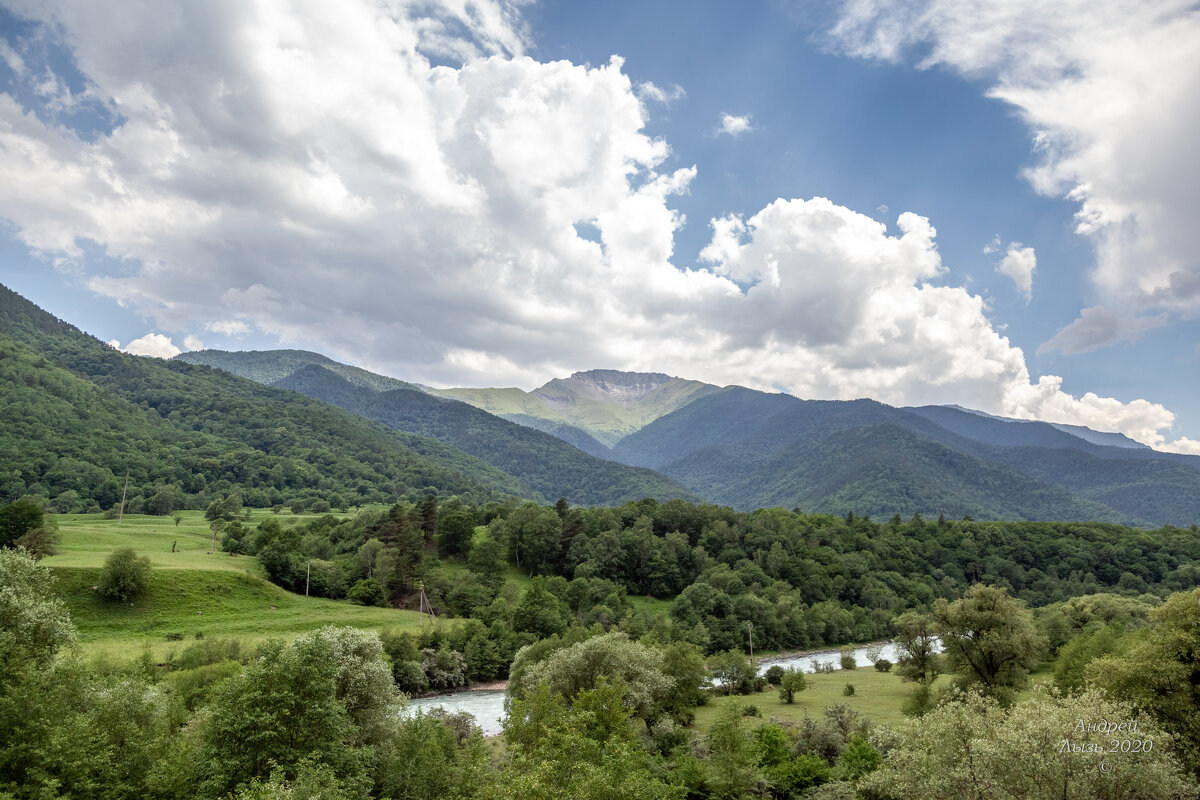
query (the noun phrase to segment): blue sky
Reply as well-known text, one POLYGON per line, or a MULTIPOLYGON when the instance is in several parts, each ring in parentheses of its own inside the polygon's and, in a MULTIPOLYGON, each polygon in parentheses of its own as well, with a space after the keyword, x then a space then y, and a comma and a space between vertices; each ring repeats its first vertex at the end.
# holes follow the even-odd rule
POLYGON ((1200 272, 1189 241, 1198 185, 1188 126, 1200 119, 1200 22, 1191 4, 1067 3, 1055 13, 1031 2, 801 3, 432 3, 382 14, 371 2, 351 3, 343 20, 330 21, 319 4, 217 7, 162 3, 151 14, 102 14, 75 0, 0 3, 0 168, 0 275, 7 285, 95 335, 140 353, 169 354, 179 349, 304 347, 395 376, 437 385, 534 385, 581 368, 647 369, 816 397, 874 397, 897 405, 952 401, 994 413, 1114 429, 1156 446, 1200 453, 1200 402, 1195 396, 1200 345, 1200 272))

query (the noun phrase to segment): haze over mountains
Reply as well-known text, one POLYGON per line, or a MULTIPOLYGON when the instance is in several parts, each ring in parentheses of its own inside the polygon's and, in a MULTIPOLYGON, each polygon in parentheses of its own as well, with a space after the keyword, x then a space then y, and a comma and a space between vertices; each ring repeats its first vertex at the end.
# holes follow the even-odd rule
POLYGON ((179 355, 181 360, 212 365, 328 401, 395 428, 448 442, 545 490, 586 479, 596 464, 553 447, 528 428, 550 435, 592 456, 656 472, 706 500, 745 509, 772 505, 833 513, 969 516, 979 519, 1094 520, 1145 525, 1190 525, 1200 521, 1200 457, 1159 453, 1121 436, 1076 427, 1005 419, 955 407, 894 408, 874 401, 812 401, 736 387, 720 387, 661 374, 593 370, 554 380, 530 392, 514 389, 430 389, 365 375, 316 354, 293 351, 242 353, 200 351, 179 355), (538 471, 530 454, 541 447, 575 464, 574 472, 545 460, 538 471))

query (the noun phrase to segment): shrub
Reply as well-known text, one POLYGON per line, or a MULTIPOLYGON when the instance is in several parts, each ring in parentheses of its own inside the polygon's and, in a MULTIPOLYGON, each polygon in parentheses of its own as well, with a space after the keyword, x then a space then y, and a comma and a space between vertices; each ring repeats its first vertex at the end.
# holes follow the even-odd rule
POLYGON ((881 658, 875 661, 874 666, 877 671, 885 673, 890 672, 893 665, 891 661, 887 659, 881 658))
POLYGON ((383 607, 387 605, 386 591, 380 581, 370 578, 357 581, 347 594, 347 598, 352 602, 358 605, 383 607))
POLYGON ((149 557, 138 556, 132 548, 125 547, 114 551, 106 560, 100 574, 99 591, 105 597, 119 601, 125 602, 143 593, 148 589, 151 569, 149 557))
POLYGON ((848 647, 842 649, 840 653, 840 665, 843 670, 852 670, 856 669, 857 665, 853 649, 848 647))
POLYGON ((856 692, 854 685, 851 683, 847 683, 843 690, 843 696, 854 696, 856 692))
POLYGON ((771 666, 766 670, 765 677, 768 683, 775 686, 778 686, 784 674, 784 668, 780 665, 776 664, 771 666))

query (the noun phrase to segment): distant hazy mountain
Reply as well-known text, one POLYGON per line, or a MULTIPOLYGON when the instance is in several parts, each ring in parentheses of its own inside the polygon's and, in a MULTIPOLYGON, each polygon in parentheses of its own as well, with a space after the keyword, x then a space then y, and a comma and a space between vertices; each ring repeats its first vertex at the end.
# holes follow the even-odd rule
POLYGON ((662 417, 616 444, 612 457, 660 471, 713 500, 743 508, 771 505, 845 513, 941 513, 993 519, 1089 519, 1133 523, 1190 525, 1200 521, 1200 458, 1159 453, 1150 449, 1099 445, 1050 424, 1010 420, 946 406, 898 409, 872 401, 812 401, 729 386, 662 417))
POLYGON ((432 394, 461 400, 498 416, 525 424, 531 418, 567 426, 581 431, 608 447, 649 423, 719 388, 702 382, 672 377, 661 373, 641 373, 610 370, 577 372, 565 379, 554 379, 529 393, 516 388, 484 389, 458 388, 425 390, 432 394))
POLYGON ((290 376, 307 365, 316 364, 340 376, 351 384, 379 391, 420 388, 413 384, 338 362, 318 353, 300 350, 240 351, 234 352, 206 349, 182 353, 175 357, 176 360, 218 368, 263 384, 273 384, 290 376))
POLYGON ((1073 426, 1014 420, 954 406, 895 408, 873 401, 814 401, 738 387, 720 387, 661 374, 592 370, 552 381, 530 393, 517 389, 428 389, 331 362, 321 356, 294 351, 253 354, 187 354, 185 358, 221 363, 239 374, 276 377, 272 382, 331 402, 398 429, 439 439, 506 471, 550 498, 562 494, 576 502, 615 502, 642 493, 659 498, 683 491, 740 509, 775 506, 836 513, 969 516, 979 519, 1092 520, 1146 525, 1171 524, 1186 526, 1200 522, 1200 457, 1160 453, 1123 437, 1073 426), (612 461, 656 472, 621 473, 612 461), (454 397, 479 408, 444 399, 454 397))
POLYGON ((645 498, 698 500, 702 498, 677 482, 652 471, 589 455, 555 436, 505 420, 460 401, 433 396, 409 384, 344 365, 334 364, 318 354, 301 351, 254 351, 237 353, 202 351, 180 355, 181 360, 217 365, 233 373, 258 380, 279 375, 270 384, 322 400, 400 431, 434 438, 480 459, 519 479, 547 499, 565 497, 574 504, 615 505, 645 498), (381 391, 374 386, 391 387, 381 391))

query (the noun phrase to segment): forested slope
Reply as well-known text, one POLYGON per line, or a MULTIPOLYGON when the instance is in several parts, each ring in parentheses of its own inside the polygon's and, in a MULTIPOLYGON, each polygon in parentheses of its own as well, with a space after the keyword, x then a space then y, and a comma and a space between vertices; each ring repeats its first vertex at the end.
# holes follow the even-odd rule
POLYGON ((1139 449, 1098 445, 1049 425, 991 418, 955 409, 896 409, 874 401, 811 401, 730 386, 699 399, 628 436, 613 448, 613 458, 658 469, 712 500, 745 509, 777 505, 836 513, 966 515, 981 519, 1096 520, 1143 525, 1166 524, 1189 525, 1200 519, 1200 460, 1139 449))
POLYGON ((6 501, 25 494, 43 495, 60 511, 110 506, 118 500, 128 471, 130 508, 164 513, 179 507, 197 507, 226 492, 240 490, 246 504, 265 505, 302 498, 339 504, 386 500, 429 493, 463 495, 479 501, 507 496, 539 497, 533 489, 500 470, 436 440, 397 432, 327 404, 204 367, 125 355, 43 311, 6 288, 0 286, 0 412, 5 422, 0 438, 0 455, 5 466, 0 489, 6 501))
POLYGON ((549 434, 504 420, 460 401, 435 397, 416 390, 402 388, 381 392, 354 385, 320 365, 310 364, 275 385, 318 398, 396 429, 431 437, 452 445, 521 479, 546 497, 566 497, 571 503, 591 505, 616 504, 648 497, 664 500, 675 498, 698 500, 699 496, 679 484, 652 471, 596 458, 549 434))

